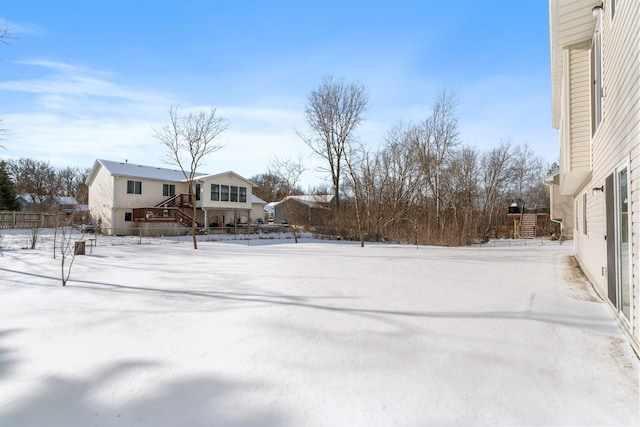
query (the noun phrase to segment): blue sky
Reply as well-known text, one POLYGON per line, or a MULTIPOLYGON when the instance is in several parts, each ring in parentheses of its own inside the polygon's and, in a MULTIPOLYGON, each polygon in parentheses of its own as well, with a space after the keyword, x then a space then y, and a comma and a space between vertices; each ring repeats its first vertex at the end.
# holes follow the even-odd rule
MULTIPOLYGON (((265 172, 272 159, 311 154, 294 132, 307 130, 303 115, 306 96, 328 75, 364 84, 369 89, 370 105, 358 137, 376 148, 395 122, 420 122, 428 115, 436 94, 444 88, 458 92, 461 142, 485 150, 509 138, 519 144, 527 143, 549 163, 558 158, 557 131, 551 128, 551 102, 547 0, 355 1, 254 1, 67 1, 22 1, 6 2, 0 10, 0 25, 7 24, 20 38, 0 48, 0 115, 11 134, 5 137, 0 158, 33 157, 60 166, 91 166, 96 157, 162 167, 162 148, 152 136, 152 128, 168 123, 168 108, 176 103, 184 109, 218 107, 219 113, 231 121, 221 140, 226 146, 206 160, 205 173, 232 170, 246 177, 265 172)), ((302 185, 317 184, 322 177, 314 170, 318 162, 309 158, 302 185)))

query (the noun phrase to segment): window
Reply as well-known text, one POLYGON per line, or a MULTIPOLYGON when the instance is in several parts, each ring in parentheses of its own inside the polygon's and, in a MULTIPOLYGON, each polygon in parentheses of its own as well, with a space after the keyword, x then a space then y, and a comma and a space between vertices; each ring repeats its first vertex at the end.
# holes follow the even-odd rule
POLYGON ((247 187, 243 187, 230 185, 217 184, 213 183, 215 184, 211 184, 211 201, 217 201, 242 203, 246 203, 247 199, 247 187))
POLYGON ((592 137, 596 132, 602 119, 602 63, 601 40, 601 8, 597 13, 596 24, 591 46, 590 59, 591 94, 591 129, 592 137))
POLYGON ((199 201, 201 198, 201 184, 196 184, 195 189, 195 197, 196 201, 199 201))
POLYGON ((229 186, 227 185, 221 185, 220 188, 220 201, 229 201, 229 186))
POLYGON ((211 200, 214 201, 219 201, 220 199, 220 185, 218 184, 211 184, 211 200))
POLYGON ((130 212, 125 212, 124 220, 127 222, 133 221, 132 220, 132 213, 130 212))
POLYGON ((128 182, 127 180, 127 193, 130 194, 141 194, 141 190, 142 182, 138 181, 133 181, 129 180, 128 182))
POLYGON ((163 196, 168 197, 176 196, 175 195, 175 185, 171 184, 163 184, 163 196))
POLYGON ((582 211, 583 218, 583 230, 582 230, 584 235, 587 235, 587 223, 588 225, 587 218, 587 193, 583 193, 583 213, 582 211))

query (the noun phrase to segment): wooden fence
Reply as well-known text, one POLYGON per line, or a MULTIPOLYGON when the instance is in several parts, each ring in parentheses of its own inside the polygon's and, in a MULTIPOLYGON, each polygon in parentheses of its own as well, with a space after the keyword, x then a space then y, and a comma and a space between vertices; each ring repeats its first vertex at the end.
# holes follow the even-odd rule
POLYGON ((8 211, 0 211, 0 230, 13 229, 23 229, 42 228, 53 227, 55 224, 56 215, 47 213, 20 212, 8 211))

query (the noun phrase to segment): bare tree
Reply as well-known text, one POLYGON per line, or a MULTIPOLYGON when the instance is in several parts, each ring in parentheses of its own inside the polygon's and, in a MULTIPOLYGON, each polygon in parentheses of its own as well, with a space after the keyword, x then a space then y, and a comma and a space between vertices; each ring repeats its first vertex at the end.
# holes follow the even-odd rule
MULTIPOLYGON (((17 39, 17 37, 10 27, 5 23, 5 26, 2 28, 0 28, 0 44, 7 45, 9 40, 13 39, 17 39)), ((7 129, 0 128, 0 142, 3 138, 2 137, 8 133, 7 129)), ((4 118, 0 118, 0 122, 2 122, 4 118)), ((0 145, 0 148, 4 148, 4 146, 0 145)))
POLYGON ((311 132, 307 134, 297 131, 298 135, 311 149, 318 156, 327 162, 326 172, 330 173, 335 199, 335 207, 339 212, 340 181, 342 176, 345 148, 354 138, 354 131, 361 123, 368 104, 368 92, 362 84, 355 82, 347 84, 342 79, 334 80, 332 76, 326 76, 319 87, 308 95, 305 110, 305 116, 311 132))
POLYGON ((74 196, 79 204, 88 204, 88 187, 86 181, 92 169, 88 167, 82 168, 76 168, 76 174, 74 180, 74 196))
POLYGON ((364 147, 361 145, 348 144, 345 149, 344 156, 349 178, 353 193, 353 198, 356 217, 356 225, 361 247, 364 247, 364 239, 363 216, 362 209, 364 197, 362 190, 364 185, 361 179, 363 175, 359 168, 364 162, 364 160, 367 156, 364 147))
MULTIPOLYGON (((291 195, 296 191, 300 177, 306 169, 302 160, 302 155, 298 155, 297 159, 290 157, 283 159, 279 159, 276 155, 268 168, 268 173, 278 178, 278 181, 284 185, 285 197, 291 195)), ((295 243, 298 243, 298 238, 296 229, 298 221, 297 214, 296 216, 294 210, 288 209, 285 207, 292 205, 286 203, 282 206, 289 212, 284 212, 289 221, 289 225, 293 234, 295 243)))
POLYGON ((458 118, 456 110, 458 101, 454 93, 443 90, 437 95, 431 116, 426 119, 416 133, 416 150, 421 163, 421 170, 435 205, 436 225, 437 233, 441 236, 444 228, 442 220, 442 180, 449 161, 455 149, 459 143, 457 125, 458 118))
POLYGON ((252 189, 253 194, 268 202, 273 202, 281 200, 290 194, 289 184, 278 176, 268 172, 253 176, 249 180, 255 184, 252 189))
POLYGON ((9 24, 5 23, 4 27, 0 29, 0 44, 4 44, 7 45, 9 40, 18 38, 17 36, 8 25, 9 24))
POLYGON ((43 212, 50 210, 54 203, 53 197, 58 195, 60 191, 60 182, 55 168, 50 165, 49 163, 29 158, 21 158, 8 160, 8 169, 12 175, 15 182, 18 194, 25 194, 31 197, 35 210, 43 212))
POLYGON ((510 177, 510 170, 512 162, 514 150, 510 140, 501 142, 499 147, 490 150, 482 155, 480 162, 482 171, 480 179, 482 184, 481 201, 482 225, 482 238, 487 239, 497 213, 505 203, 503 198, 507 191, 510 177))
POLYGON ((223 145, 215 139, 228 128, 228 120, 218 115, 216 107, 211 107, 210 111, 202 111, 192 112, 184 116, 179 115, 178 106, 173 105, 169 110, 170 124, 162 127, 153 129, 154 137, 167 149, 164 159, 166 163, 177 166, 181 169, 188 184, 193 208, 192 223, 192 234, 194 249, 197 249, 196 229, 197 225, 196 217, 197 213, 195 186, 195 180, 197 169, 201 166, 205 157, 221 149, 223 145))
POLYGON ((283 190, 288 194, 285 195, 290 195, 296 192, 300 192, 298 188, 298 184, 301 174, 305 172, 306 168, 302 159, 302 155, 300 153, 297 158, 289 157, 282 159, 275 156, 268 168, 268 174, 275 176, 278 180, 284 186, 283 190))
MULTIPOLYGON (((59 241, 54 242, 54 259, 56 245, 59 251, 61 267, 61 278, 62 286, 66 286, 67 282, 68 282, 75 259, 78 254, 78 248, 73 238, 73 230, 72 221, 70 216, 58 215, 56 223, 56 231, 54 239, 59 241)), ((80 241, 82 241, 84 234, 80 237, 80 241)))

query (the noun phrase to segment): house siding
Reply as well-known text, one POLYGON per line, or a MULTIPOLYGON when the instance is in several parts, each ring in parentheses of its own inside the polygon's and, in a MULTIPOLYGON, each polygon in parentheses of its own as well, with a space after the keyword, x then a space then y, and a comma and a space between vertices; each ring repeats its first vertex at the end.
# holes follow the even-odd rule
MULTIPOLYGON (((631 263, 631 313, 629 323, 619 314, 620 325, 630 334, 636 352, 640 350, 640 317, 639 286, 640 268, 639 262, 640 236, 640 2, 634 1, 618 2, 614 21, 610 19, 608 4, 605 0, 602 25, 602 83, 604 90, 602 101, 602 120, 589 145, 593 172, 592 177, 580 191, 573 196, 581 230, 575 233, 575 255, 587 276, 608 304, 607 290, 606 197, 601 193, 592 193, 591 188, 603 186, 606 178, 620 167, 628 167, 630 198, 629 210, 631 234, 630 239, 631 263), (587 195, 588 235, 582 233, 582 202, 585 191, 587 195)), ((571 126, 572 165, 583 165, 587 157, 580 149, 580 154, 572 152, 577 148, 584 146, 583 133, 575 132, 571 126)), ((583 96, 574 93, 572 81, 571 105, 572 125, 574 112, 584 113, 577 103, 584 104, 583 96), (578 96, 574 110, 574 95, 578 96)), ((588 55, 587 61, 571 62, 572 67, 580 65, 585 73, 589 71, 588 55)), ((579 79, 581 86, 584 73, 571 69, 571 78, 579 79)))
POLYGON ((589 46, 586 42, 569 48, 569 117, 569 136, 570 146, 569 171, 589 171, 591 166, 590 139, 590 87, 589 64, 589 46))
POLYGON ((114 226, 114 219, 112 207, 114 196, 114 190, 113 181, 110 172, 100 164, 98 163, 93 167, 98 169, 89 186, 88 199, 90 212, 93 219, 105 233, 112 234, 112 230, 114 226))
POLYGON ((228 173, 213 176, 202 180, 202 195, 200 203, 197 204, 206 208, 219 209, 224 209, 226 208, 230 210, 238 209, 251 210, 252 208, 252 183, 235 174, 228 173), (213 183, 216 184, 243 187, 247 188, 246 202, 232 202, 212 201, 210 188, 213 183))

